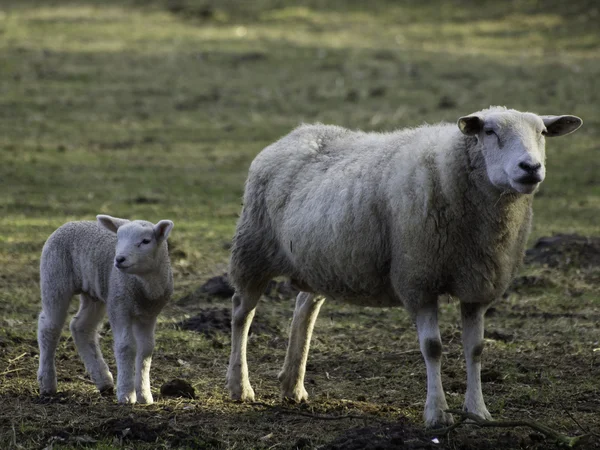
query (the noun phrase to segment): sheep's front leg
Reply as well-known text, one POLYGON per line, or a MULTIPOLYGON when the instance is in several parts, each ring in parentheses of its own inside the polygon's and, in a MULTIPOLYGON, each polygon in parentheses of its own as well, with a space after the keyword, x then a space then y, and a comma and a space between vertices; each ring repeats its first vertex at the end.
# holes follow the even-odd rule
POLYGON ((447 426, 452 424, 453 420, 451 414, 445 412, 448 408, 441 380, 441 369, 442 345, 438 322, 438 311, 437 298, 435 298, 423 303, 416 312, 416 322, 421 351, 425 361, 427 373, 427 397, 424 414, 425 421, 428 428, 434 428, 447 426))
POLYGON ((136 372, 135 377, 135 387, 138 403, 152 404, 153 400, 150 383, 150 370, 153 350, 155 345, 155 331, 156 317, 150 318, 136 319, 133 324, 133 333, 135 337, 136 347, 136 355, 135 368, 136 372))
POLYGON ((114 341, 114 349, 117 366, 117 399, 119 403, 136 403, 137 398, 134 386, 135 362, 136 345, 132 328, 132 323, 129 312, 121 311, 111 311, 111 306, 109 303, 109 319, 113 333, 114 341))
POLYGON ((250 327, 260 295, 242 295, 235 293, 232 299, 232 323, 231 352, 227 376, 227 387, 233 400, 248 401, 254 401, 255 395, 249 380, 248 369, 246 354, 248 335, 250 327))
POLYGON ((467 376, 467 388, 465 397, 464 410, 477 415, 485 419, 491 419, 491 416, 487 409, 483 399, 480 374, 481 368, 481 357, 484 347, 484 315, 488 305, 484 305, 477 303, 461 303, 461 314, 463 330, 462 332, 464 353, 466 362, 467 376))
POLYGON ((320 309, 324 301, 324 298, 317 298, 314 294, 302 292, 297 296, 295 309, 290 334, 290 338, 284 364, 278 378, 281 382, 282 397, 290 399, 299 402, 306 400, 309 396, 304 386, 304 378, 311 338, 315 323, 320 309))

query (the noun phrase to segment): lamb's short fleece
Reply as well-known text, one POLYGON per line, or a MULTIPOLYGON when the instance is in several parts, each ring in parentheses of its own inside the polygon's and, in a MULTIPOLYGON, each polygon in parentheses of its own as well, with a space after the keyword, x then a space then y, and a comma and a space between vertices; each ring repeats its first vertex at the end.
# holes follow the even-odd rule
POLYGON ((139 220, 131 221, 99 214, 96 222, 69 222, 57 229, 48 239, 43 248, 40 267, 42 311, 39 317, 38 340, 40 351, 38 378, 41 395, 56 393, 57 387, 55 360, 56 350, 71 299, 75 294, 80 294, 80 308, 70 325, 74 341, 87 370, 100 392, 113 390, 113 377, 100 351, 98 329, 107 309, 114 338, 114 348, 117 365, 117 400, 122 403, 153 403, 150 387, 150 368, 154 342, 154 332, 157 316, 169 299, 173 290, 173 280, 167 246, 167 239, 173 226, 171 220, 162 220, 156 224, 139 220))

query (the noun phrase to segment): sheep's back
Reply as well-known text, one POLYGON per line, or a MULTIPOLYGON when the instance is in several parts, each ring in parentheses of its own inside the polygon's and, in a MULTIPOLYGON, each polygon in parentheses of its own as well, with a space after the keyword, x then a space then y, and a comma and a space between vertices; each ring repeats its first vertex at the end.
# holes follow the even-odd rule
POLYGON ((117 239, 115 234, 104 229, 95 222, 87 221, 80 222, 69 222, 60 227, 49 237, 44 246, 40 266, 42 284, 50 283, 71 290, 73 294, 86 293, 99 300, 106 301, 108 294, 109 279, 112 269, 117 239))

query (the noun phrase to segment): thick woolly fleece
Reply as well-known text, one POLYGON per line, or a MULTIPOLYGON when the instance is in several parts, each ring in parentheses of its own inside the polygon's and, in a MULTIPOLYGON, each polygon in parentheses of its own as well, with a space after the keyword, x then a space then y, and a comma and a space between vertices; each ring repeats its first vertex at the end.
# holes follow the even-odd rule
POLYGON ((154 329, 157 316, 172 295, 173 281, 166 240, 173 225, 172 221, 161 221, 157 225, 144 221, 131 221, 98 215, 99 222, 70 222, 57 229, 48 239, 43 248, 40 267, 42 310, 39 318, 38 339, 40 350, 40 362, 38 376, 41 394, 53 394, 57 389, 55 362, 56 347, 66 318, 70 299, 80 293, 80 308, 70 326, 76 346, 89 374, 100 391, 113 390, 113 377, 101 354, 98 342, 98 329, 107 309, 115 342, 114 347, 118 370, 117 395, 119 402, 130 403, 139 402, 152 403, 149 376, 151 357, 154 345, 154 329), (119 263, 115 251, 125 262, 119 263))
POLYGON ((298 297, 285 364, 280 376, 283 395, 299 401, 307 398, 303 379, 311 332, 322 301, 317 295, 367 306, 405 306, 415 319, 428 374, 428 397, 425 410, 426 425, 435 426, 451 423, 440 379, 441 343, 437 321, 437 297, 445 293, 460 298, 468 373, 465 408, 484 417, 490 417, 482 398, 479 376, 480 357, 483 346, 483 314, 488 305, 503 294, 521 262, 532 219, 532 194, 544 177, 545 136, 556 136, 576 130, 582 121, 574 116, 543 116, 495 107, 461 118, 458 124, 441 124, 383 134, 352 131, 337 126, 304 125, 263 150, 252 163, 246 185, 243 208, 232 247, 230 278, 235 287, 232 350, 227 382, 233 398, 253 399, 245 358, 247 333, 260 294, 271 277, 288 276, 303 292, 298 297))

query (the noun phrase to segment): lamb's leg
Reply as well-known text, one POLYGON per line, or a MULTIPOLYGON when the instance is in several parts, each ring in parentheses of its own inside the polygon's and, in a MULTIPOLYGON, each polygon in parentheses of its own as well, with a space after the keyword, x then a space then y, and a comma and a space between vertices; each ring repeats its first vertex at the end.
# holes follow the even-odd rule
POLYGON ((320 309, 324 301, 324 298, 318 298, 312 293, 302 292, 297 295, 295 310, 290 333, 290 337, 285 361, 281 372, 278 377, 281 382, 282 397, 290 399, 300 403, 308 398, 308 394, 304 386, 304 377, 309 350, 312 332, 320 309))
POLYGON ((60 290, 43 281, 44 277, 42 273, 42 286, 41 290, 42 304, 42 310, 39 316, 38 325, 38 342, 40 354, 39 359, 39 367, 37 376, 41 395, 50 395, 56 393, 57 389, 57 382, 55 362, 56 350, 67 315, 69 303, 72 296, 72 292, 68 290, 60 290))
POLYGON ((483 339, 484 335, 484 314, 488 305, 484 305, 476 303, 461 303, 461 313, 463 330, 462 334, 467 373, 467 387, 464 406, 464 410, 486 419, 491 419, 491 416, 487 409, 483 399, 480 374, 481 368, 481 355, 483 351, 484 345, 483 339))
MULTIPOLYGON (((131 318, 128 312, 118 310, 112 310, 110 302, 108 306, 109 319, 113 333, 114 341, 114 350, 117 367, 117 399, 119 403, 136 403, 137 398, 134 384, 136 343, 135 343, 131 318)), ((121 300, 115 299, 113 302, 117 308, 121 300)))
POLYGON ((106 308, 105 304, 101 301, 95 300, 84 294, 80 294, 80 307, 78 312, 73 318, 70 325, 70 329, 72 333, 75 344, 87 370, 96 386, 101 393, 112 391, 114 386, 113 377, 102 355, 99 344, 99 338, 98 329, 105 314, 106 308))
POLYGON ((255 396, 249 380, 246 352, 248 334, 250 327, 260 295, 243 295, 236 293, 232 299, 232 321, 231 352, 227 376, 227 385, 232 399, 244 401, 253 401, 255 396))
POLYGON ((421 351, 425 361, 427 373, 427 398, 425 406, 424 416, 427 427, 431 428, 447 426, 453 423, 452 416, 444 411, 448 409, 448 407, 442 385, 441 378, 441 368, 442 346, 438 323, 438 311, 437 298, 435 298, 423 303, 416 312, 416 322, 421 351))
POLYGON ((153 404, 153 399, 150 386, 150 369, 153 351, 155 343, 155 331, 156 317, 145 320, 136 320, 133 324, 133 332, 135 337, 137 349, 136 356, 136 368, 135 385, 138 402, 146 404, 153 404))

